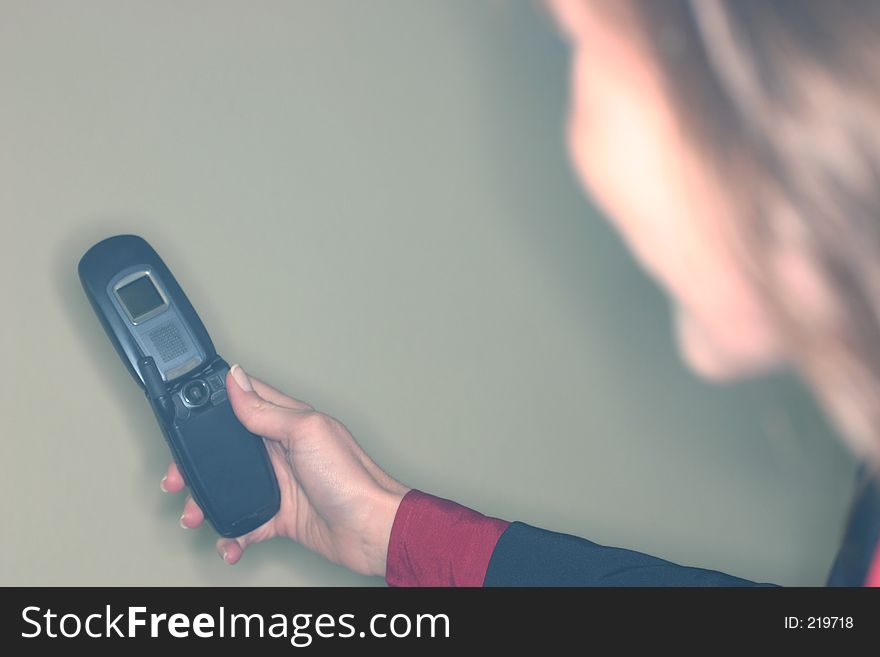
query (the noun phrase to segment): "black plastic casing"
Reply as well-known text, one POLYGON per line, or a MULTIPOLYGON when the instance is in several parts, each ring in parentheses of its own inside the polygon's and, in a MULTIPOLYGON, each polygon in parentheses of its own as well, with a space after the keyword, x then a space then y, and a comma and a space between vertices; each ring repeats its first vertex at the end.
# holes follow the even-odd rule
POLYGON ((203 324, 173 275, 153 248, 142 238, 132 235, 120 235, 103 240, 88 250, 79 262, 78 271, 83 288, 108 337, 136 382, 144 389, 174 458, 194 498, 210 523, 222 537, 236 537, 248 533, 274 517, 280 506, 280 491, 263 440, 246 429, 237 419, 227 398, 225 384, 228 365, 217 353, 203 324), (113 295, 113 282, 123 273, 132 269, 149 271, 167 299, 168 307, 162 313, 165 328, 173 324, 175 347, 183 345, 197 356, 198 363, 190 370, 168 378, 168 371, 160 373, 154 364, 167 360, 168 352, 153 347, 153 341, 136 337, 136 328, 113 295), (209 392, 209 399, 194 407, 182 391, 200 388, 209 392), (150 385, 146 387, 144 368, 149 367, 153 370, 145 376, 150 385))

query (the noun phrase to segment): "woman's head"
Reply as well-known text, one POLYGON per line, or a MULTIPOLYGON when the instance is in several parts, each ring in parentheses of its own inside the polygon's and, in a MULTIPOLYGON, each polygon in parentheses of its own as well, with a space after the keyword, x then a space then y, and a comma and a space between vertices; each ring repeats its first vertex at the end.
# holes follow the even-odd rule
POLYGON ((711 379, 725 379, 789 362, 801 370, 833 412, 858 452, 880 462, 880 48, 873 45, 880 30, 880 3, 815 0, 551 0, 553 10, 573 49, 569 146, 584 183, 621 232, 645 268, 660 281, 673 299, 682 353, 693 368, 711 379))

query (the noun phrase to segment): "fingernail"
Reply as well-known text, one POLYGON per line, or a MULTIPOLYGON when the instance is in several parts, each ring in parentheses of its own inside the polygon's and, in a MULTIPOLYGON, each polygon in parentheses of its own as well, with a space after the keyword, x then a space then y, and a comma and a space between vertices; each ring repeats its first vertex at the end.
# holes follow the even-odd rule
POLYGON ((161 479, 160 486, 159 484, 161 491, 166 493, 169 492, 165 486, 165 483, 167 479, 167 475, 161 479))
POLYGON ((242 390, 248 392, 253 390, 253 388, 246 373, 240 365, 236 364, 232 366, 230 371, 234 380, 242 390))
POLYGON ((181 527, 185 529, 189 529, 189 527, 184 524, 184 519, 185 515, 182 515, 180 518, 179 523, 181 527))
POLYGON ((221 559, 225 562, 227 562, 227 555, 228 553, 226 549, 223 549, 220 553, 220 555, 221 559))

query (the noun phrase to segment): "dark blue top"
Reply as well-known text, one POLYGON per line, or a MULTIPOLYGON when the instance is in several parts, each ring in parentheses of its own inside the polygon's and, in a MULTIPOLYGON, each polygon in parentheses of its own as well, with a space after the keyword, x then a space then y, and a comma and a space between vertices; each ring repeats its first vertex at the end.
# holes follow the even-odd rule
MULTIPOLYGON (((600 545, 581 538, 537 528, 521 522, 513 522, 501 536, 492 555, 484 582, 487 586, 772 586, 743 579, 712 570, 682 566, 634 551, 600 545)), ((861 586, 865 580, 880 536, 880 482, 863 468, 858 479, 856 492, 843 543, 828 580, 828 586, 861 586)))

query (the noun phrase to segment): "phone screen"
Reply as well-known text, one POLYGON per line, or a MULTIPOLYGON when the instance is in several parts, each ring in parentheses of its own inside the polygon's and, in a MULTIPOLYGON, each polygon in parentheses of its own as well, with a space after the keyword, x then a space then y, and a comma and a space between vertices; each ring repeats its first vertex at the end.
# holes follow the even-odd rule
POLYGON ((148 274, 144 275, 118 288, 116 292, 120 300, 134 323, 165 304, 165 301, 148 274))

